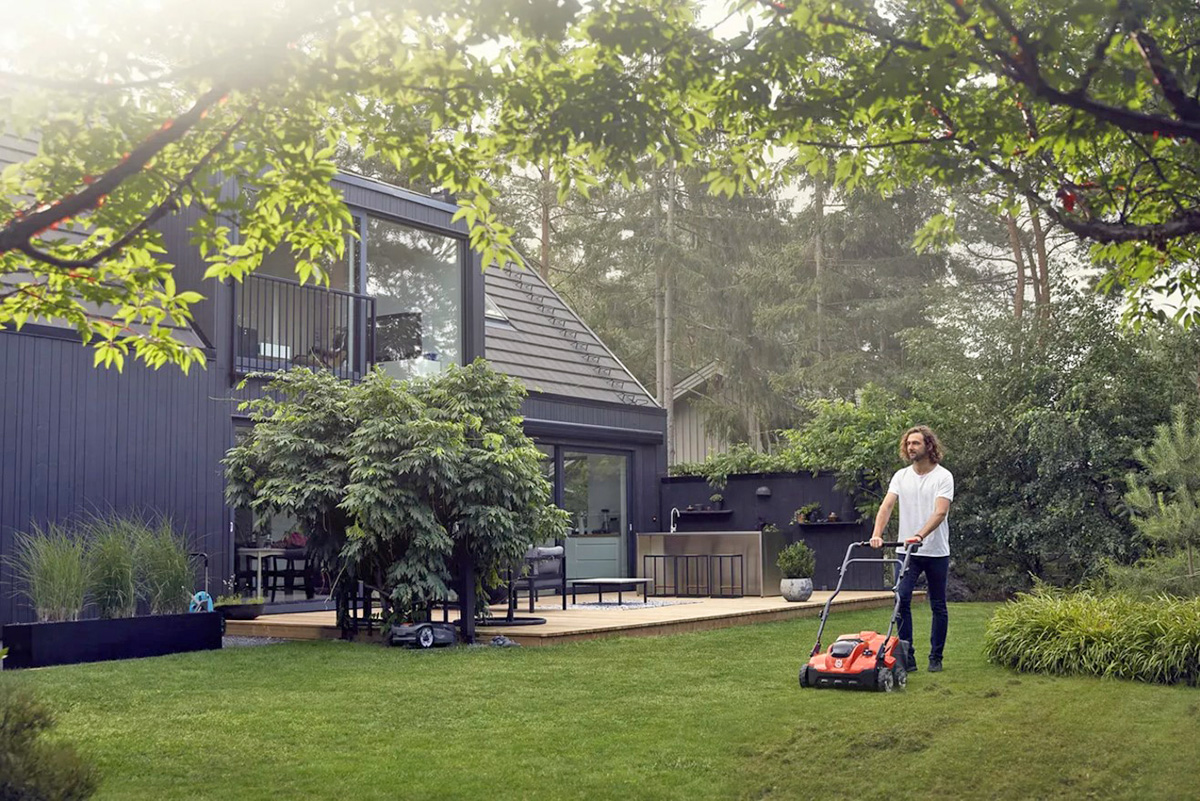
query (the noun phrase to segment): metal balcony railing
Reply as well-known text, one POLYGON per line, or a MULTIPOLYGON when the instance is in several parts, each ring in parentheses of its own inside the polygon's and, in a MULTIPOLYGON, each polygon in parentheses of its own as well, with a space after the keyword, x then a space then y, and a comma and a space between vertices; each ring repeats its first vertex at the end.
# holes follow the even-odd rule
POLYGON ((250 274, 235 289, 235 308, 233 340, 235 372, 275 371, 300 366, 331 371, 340 378, 359 379, 374 361, 375 301, 372 297, 266 275, 250 274))

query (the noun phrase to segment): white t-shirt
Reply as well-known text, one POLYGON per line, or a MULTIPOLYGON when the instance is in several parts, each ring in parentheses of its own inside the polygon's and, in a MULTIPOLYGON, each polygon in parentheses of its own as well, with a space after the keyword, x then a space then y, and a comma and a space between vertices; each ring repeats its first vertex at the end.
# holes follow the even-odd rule
MULTIPOLYGON (((939 464, 924 475, 918 474, 912 465, 895 472, 887 491, 898 496, 900 510, 898 540, 902 542, 916 535, 934 513, 936 498, 945 498, 952 501, 954 496, 954 479, 950 472, 939 464)), ((921 556, 949 556, 949 530, 947 517, 926 538, 916 553, 921 556)))

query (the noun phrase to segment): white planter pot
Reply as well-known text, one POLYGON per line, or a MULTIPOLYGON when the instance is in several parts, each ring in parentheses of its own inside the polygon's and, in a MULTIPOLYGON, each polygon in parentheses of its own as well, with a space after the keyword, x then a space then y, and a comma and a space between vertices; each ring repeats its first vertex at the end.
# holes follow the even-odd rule
POLYGON ((788 601, 795 602, 806 601, 811 597, 813 588, 811 578, 782 578, 780 584, 781 595, 788 601))

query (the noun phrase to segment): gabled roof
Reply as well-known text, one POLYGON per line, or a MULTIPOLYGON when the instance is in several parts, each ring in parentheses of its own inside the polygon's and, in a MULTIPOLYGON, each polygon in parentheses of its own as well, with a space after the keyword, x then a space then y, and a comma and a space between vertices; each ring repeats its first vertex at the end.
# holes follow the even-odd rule
POLYGON ((676 401, 690 392, 698 390, 702 385, 714 377, 723 374, 717 361, 711 361, 689 375, 675 385, 673 396, 676 401))
POLYGON ((598 337, 542 278, 534 269, 512 266, 485 269, 486 294, 507 317, 507 322, 488 320, 486 325, 485 354, 497 369, 522 381, 529 391, 636 406, 657 407, 656 401, 598 337))

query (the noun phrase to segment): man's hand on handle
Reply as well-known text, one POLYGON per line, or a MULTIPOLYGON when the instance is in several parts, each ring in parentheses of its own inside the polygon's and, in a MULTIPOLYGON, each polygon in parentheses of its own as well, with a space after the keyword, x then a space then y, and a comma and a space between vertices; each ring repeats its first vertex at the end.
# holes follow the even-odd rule
MULTIPOLYGON (((877 549, 881 548, 883 545, 883 538, 878 534, 873 534, 869 542, 870 547, 877 549)), ((906 545, 918 544, 924 541, 922 537, 914 536, 905 540, 906 545)))

